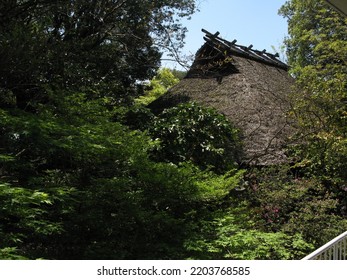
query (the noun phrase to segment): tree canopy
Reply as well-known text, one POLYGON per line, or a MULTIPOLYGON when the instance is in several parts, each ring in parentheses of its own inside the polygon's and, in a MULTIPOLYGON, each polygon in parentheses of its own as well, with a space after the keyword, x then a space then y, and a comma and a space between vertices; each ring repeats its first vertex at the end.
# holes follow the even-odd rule
POLYGON ((293 0, 286 3, 279 12, 288 19, 289 31, 289 36, 286 41, 289 61, 292 67, 292 72, 297 80, 298 89, 293 101, 294 107, 292 113, 298 122, 301 136, 308 140, 307 144, 301 151, 304 160, 314 173, 325 176, 330 180, 341 180, 346 181, 347 144, 346 140, 347 116, 346 100, 347 96, 347 19, 333 10, 323 1, 297 1, 293 0))
POLYGON ((129 97, 138 94, 141 88, 137 82, 153 77, 160 64, 161 52, 165 49, 179 49, 182 45, 186 30, 180 23, 179 19, 190 15, 196 10, 195 1, 191 0, 174 1, 170 0, 152 1, 126 1, 122 0, 92 1, 79 0, 75 1, 66 0, 62 1, 41 1, 33 0, 19 1, 7 0, 1 2, 0 7, 1 18, 0 27, 0 40, 1 44, 0 59, 0 84, 2 91, 13 95, 17 107, 24 109, 30 109, 29 103, 47 101, 48 96, 45 90, 46 85, 72 90, 81 90, 85 89, 103 96, 111 96, 115 102, 128 101, 129 97))
MULTIPOLYGON (((326 221, 330 219, 346 219, 347 202, 346 198, 347 166, 347 140, 346 135, 347 121, 347 106, 346 102, 347 92, 347 19, 333 10, 323 1, 306 0, 302 1, 292 0, 286 2, 279 12, 288 20, 289 35, 285 42, 287 49, 287 54, 292 74, 296 79, 297 86, 292 97, 292 109, 289 113, 297 125, 297 133, 294 137, 296 144, 291 150, 296 167, 305 179, 313 180, 316 184, 315 191, 317 196, 326 195, 316 208, 328 210, 322 219, 326 221)), ((334 228, 339 228, 338 221, 333 221, 334 228)))

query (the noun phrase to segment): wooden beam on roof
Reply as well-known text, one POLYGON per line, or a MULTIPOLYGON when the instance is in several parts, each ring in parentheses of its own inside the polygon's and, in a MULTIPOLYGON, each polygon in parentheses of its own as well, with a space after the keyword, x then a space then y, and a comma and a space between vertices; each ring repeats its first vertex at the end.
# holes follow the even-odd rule
POLYGON ((209 46, 216 50, 224 55, 226 55, 225 51, 241 56, 251 59, 278 67, 283 69, 288 70, 289 66, 277 59, 280 55, 278 53, 274 54, 268 53, 265 49, 262 51, 254 50, 252 44, 248 46, 248 47, 236 44, 236 39, 231 42, 219 37, 218 38, 219 32, 213 34, 204 29, 201 30, 206 34, 203 38, 209 46))
POLYGON ((214 34, 213 34, 204 29, 201 29, 201 31, 205 33, 207 35, 212 37, 216 37, 221 33, 218 31, 214 34))

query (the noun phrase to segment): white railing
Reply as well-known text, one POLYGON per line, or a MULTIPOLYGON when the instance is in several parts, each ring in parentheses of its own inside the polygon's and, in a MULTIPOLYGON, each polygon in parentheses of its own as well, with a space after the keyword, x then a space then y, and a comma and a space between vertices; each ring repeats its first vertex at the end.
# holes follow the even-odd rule
POLYGON ((335 238, 318 249, 304 258, 302 259, 305 260, 347 260, 347 231, 335 238))

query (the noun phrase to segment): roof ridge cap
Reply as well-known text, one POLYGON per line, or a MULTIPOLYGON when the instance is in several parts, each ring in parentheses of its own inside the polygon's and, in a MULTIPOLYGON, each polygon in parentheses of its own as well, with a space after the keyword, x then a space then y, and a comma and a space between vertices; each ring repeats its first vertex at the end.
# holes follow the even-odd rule
POLYGON ((253 48, 252 44, 247 47, 242 45, 236 44, 237 40, 229 41, 217 36, 221 33, 217 31, 215 34, 213 34, 204 29, 200 30, 205 33, 204 40, 207 42, 215 43, 218 42, 218 47, 222 46, 235 53, 241 56, 255 60, 260 62, 264 62, 283 69, 287 71, 290 68, 287 64, 278 59, 279 55, 278 53, 274 54, 267 52, 265 48, 261 51, 253 48))

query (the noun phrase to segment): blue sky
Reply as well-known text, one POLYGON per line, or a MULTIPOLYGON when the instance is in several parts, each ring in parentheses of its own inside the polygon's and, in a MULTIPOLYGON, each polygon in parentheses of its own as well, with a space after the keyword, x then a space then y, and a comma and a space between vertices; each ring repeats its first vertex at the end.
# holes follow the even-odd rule
MULTIPOLYGON (((188 29, 186 40, 186 45, 182 52, 186 55, 195 54, 204 42, 201 30, 203 28, 212 33, 219 31, 222 38, 231 41, 237 38, 237 43, 243 45, 248 45, 253 44, 254 48, 261 50, 266 49, 273 53, 272 46, 279 50, 284 38, 287 34, 287 22, 282 16, 278 15, 278 9, 287 1, 283 0, 198 0, 200 12, 195 13, 190 20, 184 20, 183 23, 188 29)), ((164 61, 162 66, 173 67, 164 61)))

